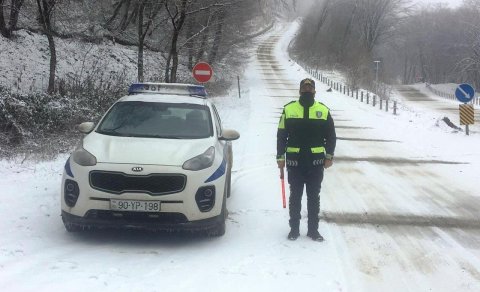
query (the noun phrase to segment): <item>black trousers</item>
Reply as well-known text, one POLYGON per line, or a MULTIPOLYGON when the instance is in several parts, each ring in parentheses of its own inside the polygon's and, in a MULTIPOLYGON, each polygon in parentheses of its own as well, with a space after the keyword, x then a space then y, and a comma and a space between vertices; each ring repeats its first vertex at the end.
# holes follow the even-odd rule
POLYGON ((311 231, 318 230, 319 215, 320 207, 320 198, 319 194, 321 189, 321 184, 323 180, 323 175, 324 169, 322 165, 317 167, 288 167, 288 182, 290 186, 290 198, 289 202, 290 228, 298 230, 301 217, 301 203, 304 187, 306 185, 308 220, 308 230, 311 231))

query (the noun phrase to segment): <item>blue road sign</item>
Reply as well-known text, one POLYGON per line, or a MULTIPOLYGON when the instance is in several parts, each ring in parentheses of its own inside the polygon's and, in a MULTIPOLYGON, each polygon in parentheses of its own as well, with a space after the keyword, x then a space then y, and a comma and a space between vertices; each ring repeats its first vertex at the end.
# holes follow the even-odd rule
POLYGON ((455 95, 456 97, 460 102, 467 103, 469 102, 474 98, 475 92, 474 88, 471 85, 467 84, 460 84, 457 88, 455 92, 455 95))

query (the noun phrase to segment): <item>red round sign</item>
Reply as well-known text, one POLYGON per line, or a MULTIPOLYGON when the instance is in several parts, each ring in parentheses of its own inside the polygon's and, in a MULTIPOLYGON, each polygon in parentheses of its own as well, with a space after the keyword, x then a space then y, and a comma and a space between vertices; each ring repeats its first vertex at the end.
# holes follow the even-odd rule
POLYGON ((209 64, 204 62, 200 62, 195 65, 193 69, 193 76, 197 82, 204 83, 208 82, 211 78, 213 75, 213 70, 209 64))

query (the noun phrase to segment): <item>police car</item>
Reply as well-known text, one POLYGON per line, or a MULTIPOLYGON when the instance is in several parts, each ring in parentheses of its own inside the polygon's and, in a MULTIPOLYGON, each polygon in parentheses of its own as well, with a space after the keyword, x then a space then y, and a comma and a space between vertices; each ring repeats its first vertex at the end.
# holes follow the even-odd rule
POLYGON ((137 83, 130 86, 128 95, 115 102, 96 126, 91 121, 79 124, 79 131, 86 134, 66 162, 62 179, 61 214, 66 229, 70 232, 83 230, 92 227, 102 228, 107 227, 137 228, 157 230, 172 230, 183 229, 195 231, 201 230, 211 236, 220 236, 225 233, 226 199, 230 194, 232 159, 231 141, 239 138, 239 133, 234 130, 223 129, 219 115, 214 105, 209 101, 204 87, 196 85, 155 83, 137 83))

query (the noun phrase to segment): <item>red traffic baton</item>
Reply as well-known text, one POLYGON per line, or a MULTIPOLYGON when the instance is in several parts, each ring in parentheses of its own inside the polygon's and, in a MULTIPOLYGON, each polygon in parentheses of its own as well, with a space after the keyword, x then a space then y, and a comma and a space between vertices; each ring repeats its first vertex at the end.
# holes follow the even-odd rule
POLYGON ((286 201, 285 190, 284 173, 284 169, 282 168, 280 168, 280 174, 281 184, 282 198, 283 208, 286 208, 286 201))

